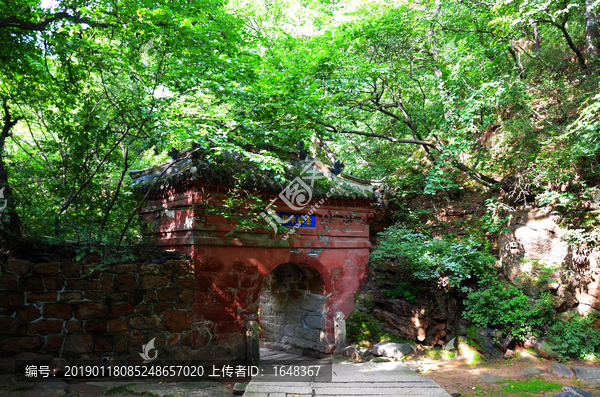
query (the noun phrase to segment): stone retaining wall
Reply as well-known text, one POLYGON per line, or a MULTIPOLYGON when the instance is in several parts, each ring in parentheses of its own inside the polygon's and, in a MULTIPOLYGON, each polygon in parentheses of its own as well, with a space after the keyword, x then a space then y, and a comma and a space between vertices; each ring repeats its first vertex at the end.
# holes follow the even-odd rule
POLYGON ((160 264, 124 264, 110 267, 102 271, 91 271, 96 264, 57 262, 34 263, 27 260, 9 259, 0 264, 0 355, 6 357, 25 352, 43 353, 68 359, 84 358, 107 361, 120 360, 141 361, 139 354, 142 345, 155 338, 154 344, 162 359, 183 360, 190 359, 192 343, 191 308, 196 281, 192 261, 180 260, 170 260, 160 264))

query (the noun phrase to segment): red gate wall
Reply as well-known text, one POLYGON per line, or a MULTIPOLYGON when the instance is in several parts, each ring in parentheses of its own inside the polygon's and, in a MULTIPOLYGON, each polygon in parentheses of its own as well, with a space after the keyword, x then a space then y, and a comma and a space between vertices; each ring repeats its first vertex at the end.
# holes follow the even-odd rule
MULTIPOLYGON (((169 197, 152 199, 140 213, 144 235, 155 238, 161 247, 183 251, 195 260, 196 287, 192 309, 193 351, 196 359, 247 359, 246 331, 248 320, 254 320, 259 307, 259 297, 262 280, 278 265, 290 262, 309 265, 319 272, 325 284, 327 296, 327 353, 334 350, 333 315, 340 310, 347 317, 354 308, 354 295, 367 275, 369 244, 370 200, 325 199, 313 213, 316 219, 315 228, 299 228, 295 236, 283 241, 283 233, 275 234, 272 229, 247 232, 237 232, 232 236, 226 236, 235 227, 235 222, 220 216, 203 213, 201 209, 208 196, 215 197, 216 193, 208 194, 198 184, 169 197)), ((289 213, 293 212, 281 203, 275 210, 289 213)), ((312 203, 305 208, 300 214, 308 213, 312 203)))

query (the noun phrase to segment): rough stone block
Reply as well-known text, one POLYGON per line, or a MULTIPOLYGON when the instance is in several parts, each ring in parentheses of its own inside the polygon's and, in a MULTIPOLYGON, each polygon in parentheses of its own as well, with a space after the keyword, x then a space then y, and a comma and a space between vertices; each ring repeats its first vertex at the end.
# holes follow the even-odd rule
POLYGON ((137 288, 137 283, 135 274, 121 274, 116 276, 114 282, 113 281, 114 286, 117 291, 128 291, 133 290, 137 288))
POLYGON ((161 288, 167 286, 171 280, 167 277, 161 276, 144 276, 142 279, 142 288, 144 289, 161 288))
POLYGON ((45 290, 43 283, 43 278, 36 276, 31 276, 27 277, 19 277, 19 290, 27 292, 33 291, 38 292, 45 290))
POLYGON ((117 274, 128 273, 137 273, 138 269, 138 265, 136 264, 122 264, 116 266, 116 270, 117 274))
POLYGON ((0 343, 0 350, 4 351, 5 352, 11 352, 19 348, 20 347, 20 343, 19 338, 13 337, 3 339, 0 343))
POLYGON ((61 350, 64 340, 64 336, 48 336, 46 340, 46 342, 45 351, 50 352, 58 352, 61 350))
POLYGON ((12 318, 0 318, 0 335, 12 335, 17 333, 18 327, 18 321, 12 318))
POLYGON ((33 268, 33 272, 37 274, 44 275, 50 275, 55 273, 59 271, 61 266, 60 262, 48 262, 44 263, 39 263, 34 265, 33 268))
POLYGON ((173 308, 173 304, 169 303, 155 303, 153 306, 153 311, 159 313, 157 312, 162 312, 173 308))
POLYGON ((153 309, 152 305, 146 304, 143 304, 135 306, 135 313, 138 314, 146 316, 150 315, 153 311, 153 309))
POLYGON ((110 317, 113 318, 121 317, 130 315, 134 313, 134 307, 127 303, 123 303, 121 304, 115 304, 110 306, 110 317))
POLYGON ((27 324, 39 318, 41 314, 39 309, 33 305, 29 305, 17 311, 16 317, 22 322, 27 324))
POLYGON ((100 292, 96 291, 88 291, 86 292, 85 293, 85 298, 92 301, 101 301, 103 297, 103 296, 100 292))
MULTIPOLYGON (((27 302, 29 303, 48 302, 56 302, 58 297, 58 293, 57 292, 53 292, 37 293, 31 292, 27 294, 27 302)), ((0 307, 1 305, 2 299, 0 295, 0 307)), ((1 296, 1 291, 0 294, 1 296)))
POLYGON ((98 290, 98 280, 73 279, 68 279, 66 283, 66 290, 80 290, 84 291, 89 290, 98 290))
POLYGON ((188 263, 184 261, 174 260, 170 260, 163 264, 162 263, 161 269, 162 273, 168 276, 172 277, 187 276, 190 272, 188 263))
POLYGON ((136 315, 131 318, 130 319, 129 323, 132 328, 143 330, 156 328, 160 322, 160 318, 156 315, 145 316, 141 315, 136 315))
POLYGON ((171 288, 163 288, 158 290, 157 293, 158 300, 164 302, 172 302, 177 301, 177 291, 175 288, 169 287, 171 288))
POLYGON ((65 284, 65 280, 63 276, 60 274, 56 274, 56 275, 44 277, 44 284, 47 290, 62 290, 65 284))
POLYGON ((84 297, 83 293, 79 292, 63 292, 61 293, 60 294, 60 301, 63 302, 79 301, 84 299, 84 297))
POLYGON ((7 273, 0 276, 0 288, 9 290, 18 288, 18 284, 17 275, 7 273))
POLYGON ((107 325, 106 321, 98 320, 88 320, 90 321, 86 321, 85 326, 84 328, 86 333, 95 334, 99 333, 103 333, 107 331, 107 325))
POLYGON ((114 333, 116 333, 123 332, 128 330, 128 326, 125 322, 117 320, 110 320, 109 325, 109 332, 114 333))
POLYGON ((112 338, 106 337, 96 337, 94 340, 94 351, 103 353, 108 352, 112 352, 113 350, 113 343, 112 338))
POLYGON ((63 275, 67 278, 77 278, 81 277, 81 265, 78 263, 69 263, 71 264, 66 264, 62 266, 61 271, 63 275))
POLYGON ((30 273, 31 263, 30 261, 11 258, 7 262, 7 267, 9 271, 15 273, 20 276, 25 276, 30 273))
POLYGON ((83 330, 83 322, 81 321, 71 321, 67 322, 65 327, 68 332, 82 332, 83 330))
POLYGON ((82 320, 95 319, 104 318, 108 313, 108 306, 102 304, 89 302, 83 302, 78 304, 77 305, 75 311, 75 318, 82 320))
POLYGON ((341 352, 341 354, 347 358, 359 360, 364 358, 369 355, 369 350, 367 347, 363 347, 356 345, 352 345, 345 347, 341 352))
POLYGON ((556 363, 549 368, 549 371, 555 375, 556 376, 560 378, 564 377, 565 378, 573 378, 574 375, 570 369, 566 366, 562 364, 558 363, 556 363))
POLYGON ((579 388, 572 386, 564 386, 562 390, 564 392, 571 393, 573 396, 578 397, 594 397, 592 394, 585 391, 579 388))
POLYGON ((39 322, 33 323, 29 325, 29 334, 31 335, 40 334, 38 335, 60 334, 63 329, 63 321, 59 320, 40 320, 39 322))
POLYGON ((186 290, 179 293, 179 300, 182 302, 192 302, 194 297, 194 295, 193 291, 190 291, 186 290))
POLYGON ((116 303, 120 303, 125 301, 125 294, 121 292, 110 292, 105 295, 107 303, 112 303, 110 304, 116 303))
POLYGON ((178 278, 174 280, 175 284, 175 286, 179 289, 183 289, 194 290, 196 286, 196 279, 192 276, 188 276, 184 277, 178 278))
POLYGON ((189 312, 179 311, 167 311, 164 313, 163 324, 163 329, 167 331, 175 333, 179 333, 185 331, 191 330, 191 316, 189 312))
POLYGON ((148 265, 142 265, 140 270, 140 274, 143 275, 155 275, 159 274, 159 268, 157 264, 150 264, 148 265))
POLYGON ((0 291, 0 308, 7 308, 12 309, 17 308, 23 305, 24 299, 24 293, 15 291, 0 291))
POLYGON ((373 355, 388 357, 392 358, 399 359, 403 357, 413 351, 413 346, 408 343, 394 343, 389 341, 385 341, 375 345, 373 348, 373 355))
POLYGON ((574 371, 577 378, 583 382, 600 383, 600 368, 586 367, 571 367, 574 371))
POLYGON ((304 323, 309 327, 315 329, 323 329, 325 328, 326 320, 324 316, 316 315, 318 316, 314 316, 310 315, 312 316, 308 316, 304 319, 304 323))
POLYGON ((31 337, 26 337, 18 338, 19 340, 19 344, 20 348, 24 350, 28 350, 37 349, 41 347, 41 338, 38 336, 29 336, 31 337))
POLYGON ((108 292, 113 290, 114 288, 113 277, 115 276, 108 274, 102 274, 100 277, 100 291, 104 293, 104 292, 108 292))
POLYGON ((92 347, 93 341, 93 335, 67 335, 64 348, 65 352, 76 353, 85 353, 90 352, 92 347))
POLYGON ((144 291, 140 289, 135 289, 124 294, 126 298, 131 304, 136 305, 143 301, 144 297, 144 291))

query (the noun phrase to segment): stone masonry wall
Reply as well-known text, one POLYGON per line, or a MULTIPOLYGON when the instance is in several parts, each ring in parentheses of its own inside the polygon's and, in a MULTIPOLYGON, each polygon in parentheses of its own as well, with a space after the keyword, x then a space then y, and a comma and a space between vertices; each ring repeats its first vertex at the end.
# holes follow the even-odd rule
POLYGON ((327 315, 327 299, 322 279, 315 270, 307 266, 288 263, 279 266, 263 280, 260 302, 260 323, 262 331, 262 339, 270 347, 295 350, 310 355, 325 354, 327 349, 327 315))
POLYGON ((107 361, 140 361, 141 346, 153 338, 161 359, 185 360, 190 358, 192 341, 191 326, 191 306, 196 283, 192 261, 180 260, 169 260, 161 264, 125 264, 109 267, 102 271, 88 272, 95 264, 60 262, 35 263, 15 258, 0 262, 0 357, 17 356, 21 353, 34 352, 72 360, 82 358, 107 361))

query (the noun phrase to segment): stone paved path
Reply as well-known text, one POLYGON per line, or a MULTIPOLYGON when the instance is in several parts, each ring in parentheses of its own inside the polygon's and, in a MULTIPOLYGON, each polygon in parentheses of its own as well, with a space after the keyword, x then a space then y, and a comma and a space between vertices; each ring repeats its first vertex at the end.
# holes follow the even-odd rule
MULTIPOLYGON (((334 360, 332 382, 266 382, 253 379, 248 385, 243 397, 338 397, 347 396, 351 397, 374 396, 379 397, 396 396, 435 397, 447 397, 451 396, 432 380, 418 375, 401 362, 377 362, 356 363, 334 360)), ((277 360, 293 362, 311 360, 309 358, 287 353, 277 352, 266 349, 261 349, 261 359, 277 360)))

